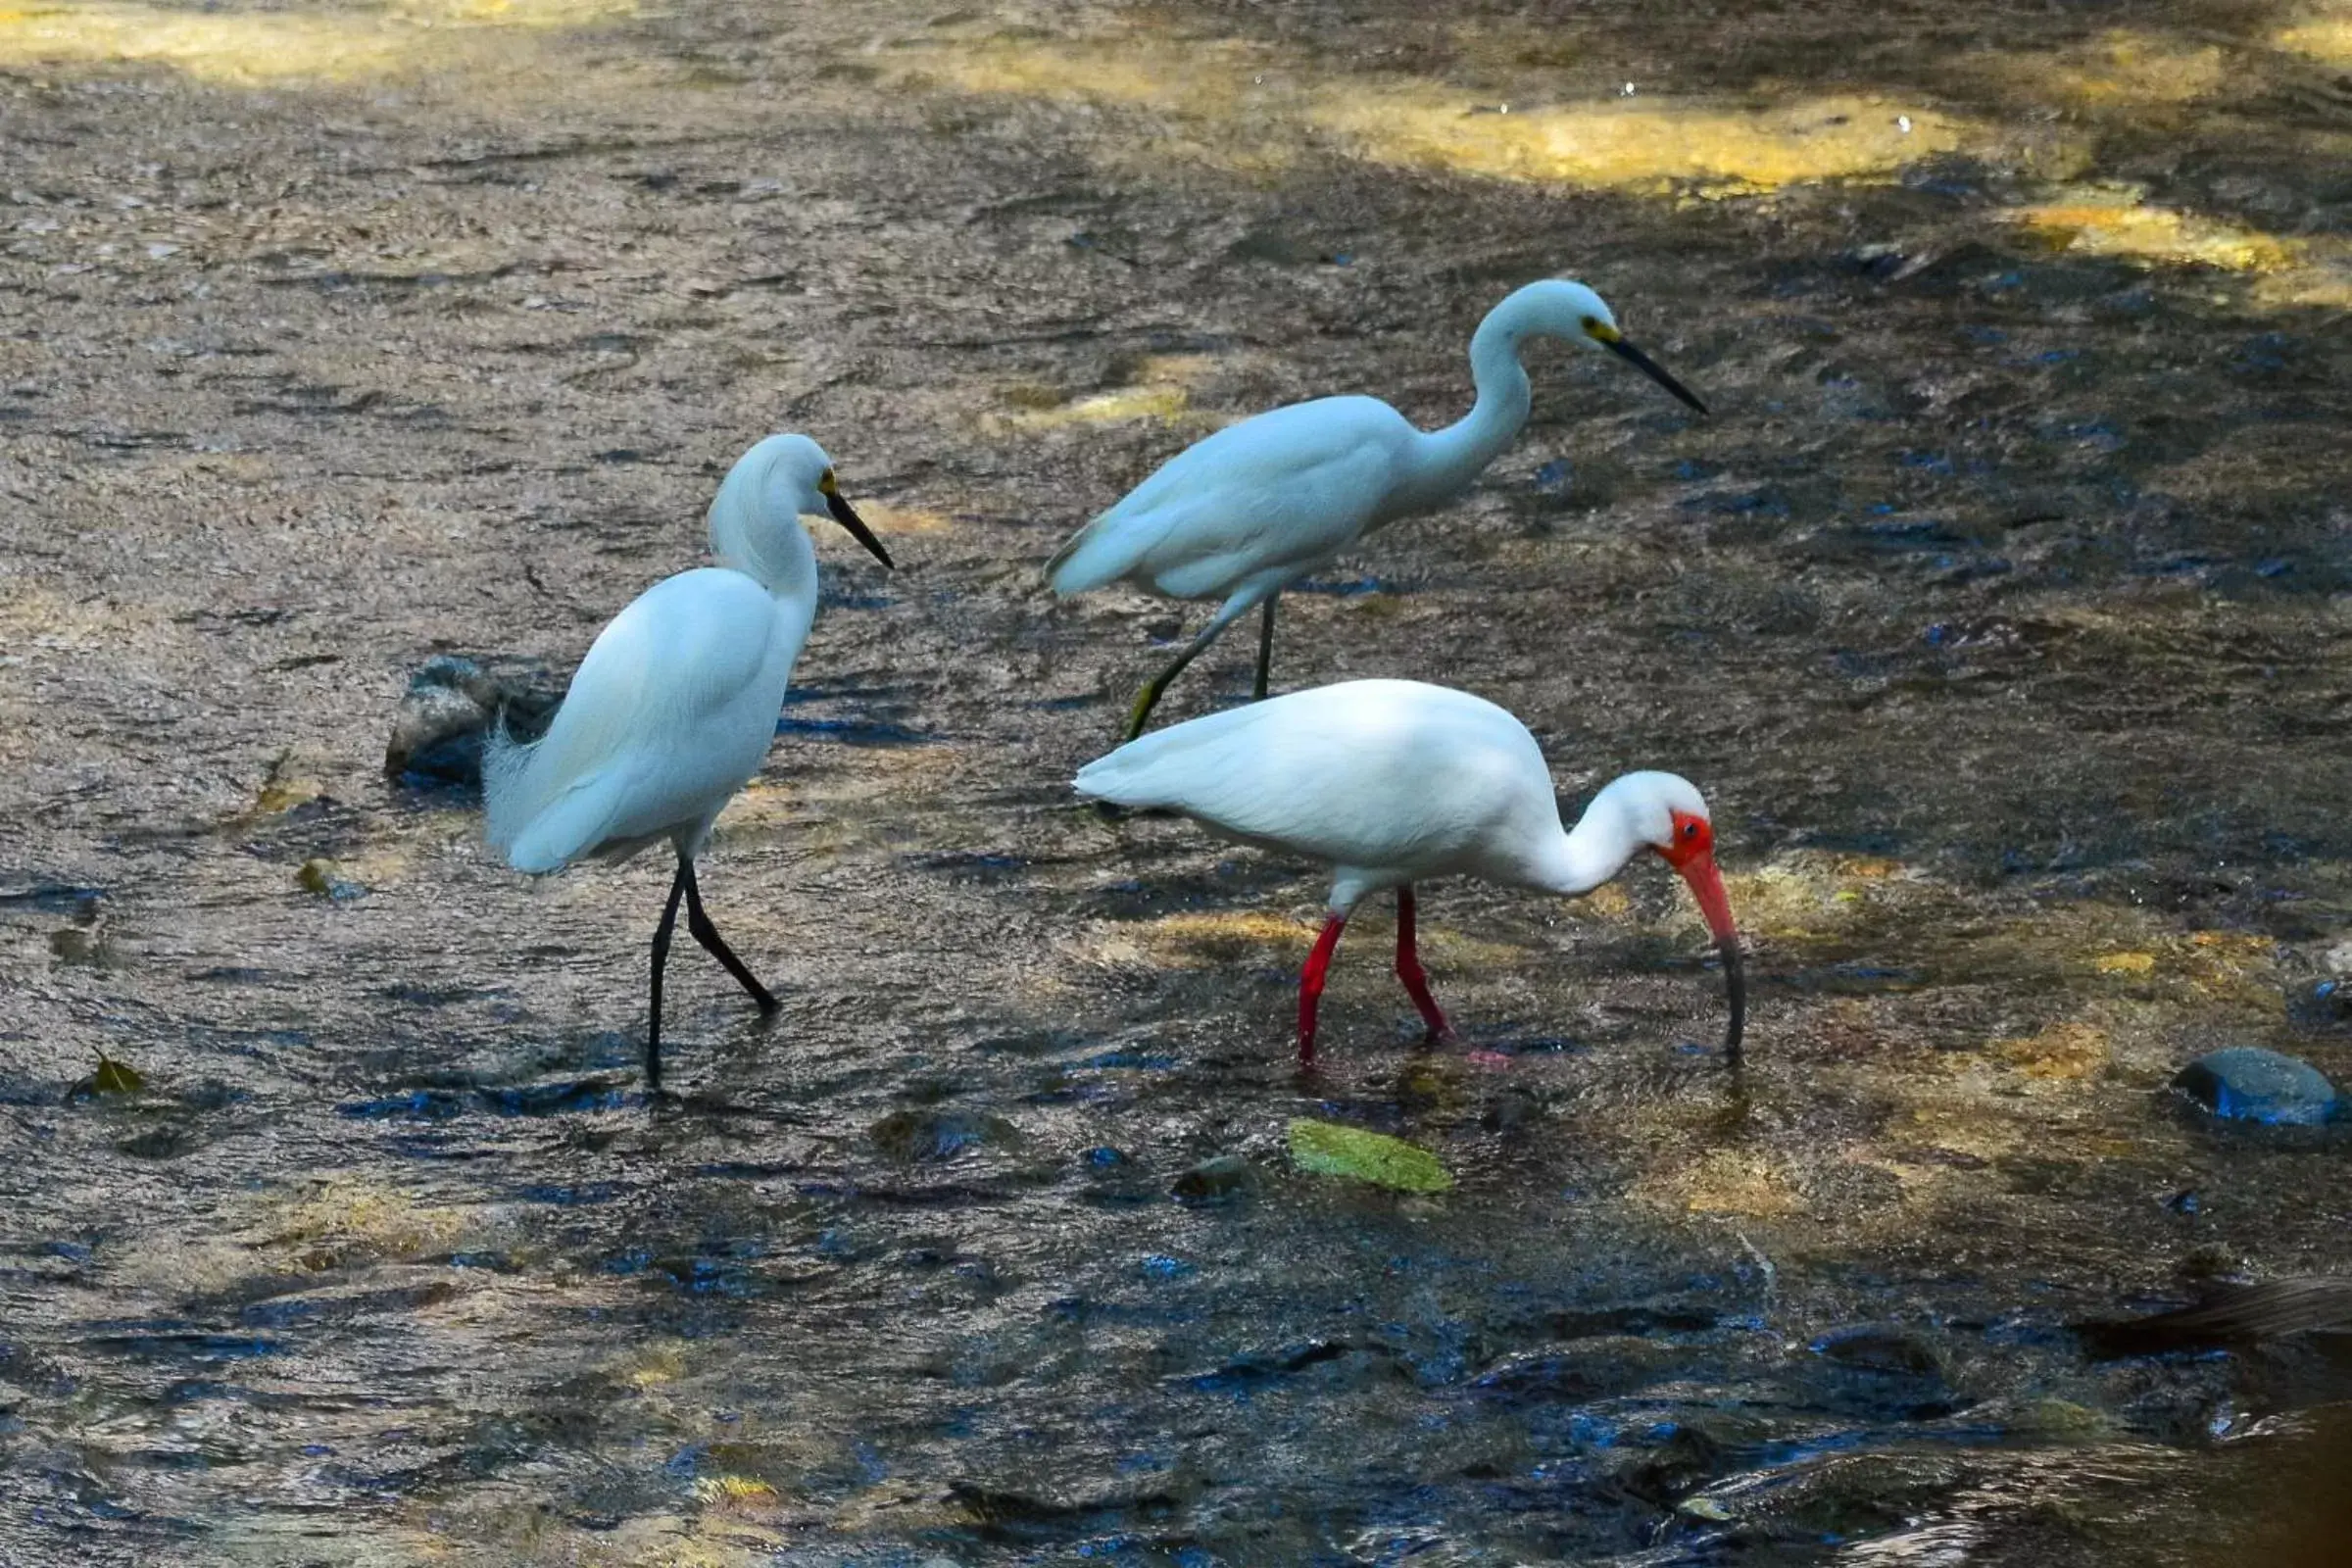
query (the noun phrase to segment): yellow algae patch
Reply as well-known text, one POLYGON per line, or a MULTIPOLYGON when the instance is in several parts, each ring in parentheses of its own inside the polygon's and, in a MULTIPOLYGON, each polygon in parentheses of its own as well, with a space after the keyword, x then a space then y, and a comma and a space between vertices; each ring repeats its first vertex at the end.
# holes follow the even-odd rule
POLYGON ((680 1342, 664 1342, 646 1347, 627 1355, 612 1367, 610 1374, 616 1381, 641 1390, 658 1388, 676 1383, 686 1374, 685 1347, 680 1342))
POLYGON ((1663 1195, 1672 1199, 1687 1212, 1765 1218, 1804 1213, 1808 1206, 1783 1171, 1763 1155, 1749 1152, 1719 1150, 1707 1153, 1695 1167, 1662 1181, 1663 1195))
POLYGON ((2057 1023, 2033 1035, 2000 1041, 1991 1048, 1993 1055, 2030 1078, 2051 1080, 2082 1080, 2092 1076, 2112 1058, 2108 1033, 2099 1027, 2079 1020, 2057 1023))
MULTIPOLYGON (((1898 862, 1878 858, 1835 856, 1806 850, 1787 854, 1753 872, 1727 874, 1725 881, 1732 905, 1742 930, 1756 936, 1800 940, 1833 936, 1846 930, 1874 906, 1897 897, 1922 880, 1918 873, 1898 862)), ((1688 900, 1678 900, 1671 924, 1696 928, 1701 917, 1688 900)))
POLYGON ((1206 356, 1152 356, 1138 364, 1127 385, 1069 400, 1050 388, 1024 385, 1007 388, 1002 395, 1015 412, 985 417, 983 422, 1022 429, 1043 429, 1078 424, 1106 424, 1148 419, 1173 420, 1189 409, 1189 385, 1206 371, 1210 362, 1206 356))
POLYGON ((1767 191, 1804 181, 1886 177, 1920 160, 1957 150, 1978 137, 1967 122, 1932 110, 1873 97, 1831 96, 1764 108, 1713 107, 1660 100, 1620 100, 1483 113, 1456 95, 1419 88, 1331 90, 1319 96, 1309 120, 1380 162, 1445 167, 1493 177, 1596 187, 1651 189, 1690 184, 1718 191, 1767 191))
POLYGON ((0 9, 0 64, 167 65, 208 81, 243 83, 293 78, 346 79, 389 73, 436 50, 454 29, 568 26, 634 10, 632 0, 397 0, 381 12, 328 15, 270 11, 191 10, 127 2, 0 9))
POLYGON ((1246 956, 1250 949, 1266 946, 1304 947, 1312 944, 1318 927, 1302 921, 1254 912, 1193 913, 1164 916, 1139 928, 1138 934, 1146 945, 1155 950, 1175 952, 1194 958, 1228 960, 1246 956))
POLYGON ((2064 253, 2118 257, 2146 264, 2204 267, 2254 277, 2256 301, 2269 306, 2352 306, 2352 246, 2332 238, 2287 238, 2218 220, 2148 205, 2141 191, 2128 185, 2080 188, 2055 201, 2011 210, 2006 218, 2064 253))
POLYGON ((2057 55, 2014 55, 1997 57, 1986 67, 2016 88, 2040 99, 2057 98, 2077 107, 2095 111, 2177 105, 2208 96, 2225 84, 2229 64, 2219 46, 2187 47, 2170 39, 2120 29, 2057 55))
POLYGON ((2123 952, 2095 956, 2091 961, 2092 967, 2100 973, 2135 976, 2145 976, 2154 973, 2157 959, 2153 954, 2144 952, 2123 952))
POLYGON ((1524 108, 1476 99, 1461 89, 1428 77, 1348 75, 1320 78, 1275 52, 1231 40, 1134 39, 992 44, 924 54, 910 75, 966 92, 1130 105, 1183 118, 1224 137, 1220 155, 1230 162, 1279 162, 1305 132, 1319 132, 1379 163, 1442 167, 1488 177, 1618 189, 1697 186, 1713 192, 1767 191, 1803 181, 1887 177, 1917 161, 1995 140, 1993 128, 1919 104, 1861 94, 1818 95, 1771 105, 1609 98, 1524 108))
POLYGON ((1144 419, 1170 420, 1185 412, 1190 400, 1184 388, 1176 386, 1139 386, 1102 392, 1051 408, 1025 410, 1009 416, 1008 422, 1022 428, 1051 428, 1063 425, 1112 423, 1144 419))
POLYGON ((2316 17, 2288 25, 2272 36, 2274 47, 2334 67, 2352 66, 2352 15, 2339 14, 2316 17))
POLYGON ((1915 1105, 1906 1121, 1889 1128, 1887 1133, 1897 1145, 1939 1150, 1988 1161, 2017 1152, 2026 1145, 2025 1131, 2013 1117, 1997 1112, 1978 1099, 1915 1105))
POLYGON ((734 1475, 697 1477, 694 1486, 695 1496, 707 1506, 741 1512, 765 1512, 777 1508, 781 1502, 776 1489, 764 1481, 734 1475))
POLYGON ((295 1250, 301 1266, 319 1271, 358 1261, 407 1257, 449 1250, 466 1230, 468 1215, 459 1208, 421 1205, 402 1194, 345 1178, 322 1183, 261 1227, 258 1248, 295 1250))
POLYGON ((947 531, 955 525, 945 513, 898 507, 885 503, 852 499, 858 514, 876 534, 927 534, 947 531))
POLYGON ((2129 187, 2091 187, 2074 193, 2064 200, 2018 209, 2007 216, 2065 251, 2248 271, 2272 270, 2291 265, 2295 257, 2288 243, 2256 230, 2145 204, 2143 193, 2129 187))
POLYGON ((1632 898, 1622 885, 1610 881, 1567 905, 1569 913, 1615 924, 1630 919, 1634 911, 1632 898))
POLYGON ((1190 40, 1179 50, 1163 43, 1138 40, 1090 43, 997 43, 926 58, 925 73, 969 92, 1067 100, 1119 102, 1207 116, 1232 114, 1262 72, 1265 56, 1237 40, 1190 40))

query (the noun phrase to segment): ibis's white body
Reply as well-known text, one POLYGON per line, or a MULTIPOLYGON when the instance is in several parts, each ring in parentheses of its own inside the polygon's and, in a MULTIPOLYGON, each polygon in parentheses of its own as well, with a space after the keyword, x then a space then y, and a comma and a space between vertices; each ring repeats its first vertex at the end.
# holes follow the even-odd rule
POLYGON ((1587 893, 1616 873, 1639 848, 1664 835, 1668 807, 1704 811, 1695 790, 1670 774, 1634 773, 1605 789, 1571 833, 1562 828, 1549 771, 1535 738, 1517 718, 1493 703, 1461 691, 1402 680, 1362 680, 1311 689, 1190 720, 1135 740, 1081 769, 1075 783, 1081 793, 1127 807, 1172 808, 1235 839, 1322 860, 1336 871, 1330 908, 1343 915, 1371 892, 1454 873, 1561 894, 1587 893))
POLYGON ((1583 284, 1547 278, 1506 296, 1483 320, 1470 345, 1477 403, 1467 416, 1442 430, 1424 432, 1386 403, 1364 396, 1333 397, 1277 409, 1220 430, 1181 452, 1067 542, 1048 565, 1053 588, 1064 597, 1119 581, 1170 598, 1225 600, 1213 624, 1221 626, 1341 555, 1368 531, 1402 516, 1439 507, 1465 489, 1522 429, 1531 409, 1530 384, 1519 353, 1527 337, 1546 335, 1592 343, 1589 322, 1615 329, 1608 308, 1583 284))
POLYGON ((731 470, 710 512, 712 550, 724 564, 681 572, 649 588, 611 621, 594 640, 545 736, 525 746, 494 733, 484 756, 487 839, 517 870, 548 873, 593 854, 618 858, 665 838, 690 859, 727 801, 759 772, 770 747, 794 663, 811 626, 817 602, 816 557, 794 499, 766 495, 778 458, 809 462, 793 442, 816 451, 804 436, 774 436, 757 445, 731 470))

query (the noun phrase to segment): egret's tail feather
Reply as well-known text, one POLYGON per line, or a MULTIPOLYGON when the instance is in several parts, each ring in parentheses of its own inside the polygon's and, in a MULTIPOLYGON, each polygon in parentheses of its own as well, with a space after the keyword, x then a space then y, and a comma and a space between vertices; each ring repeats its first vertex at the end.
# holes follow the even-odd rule
POLYGON ((539 743, 515 742, 508 727, 506 713, 502 708, 485 736, 481 765, 481 776, 486 819, 485 836, 490 846, 502 854, 509 853, 518 832, 532 815, 526 785, 531 758, 539 743))
POLYGON ((1060 547, 1048 563, 1047 575, 1055 594, 1065 597, 1102 587, 1127 575, 1137 567, 1157 536, 1158 529, 1139 528, 1134 518, 1115 508, 1094 518, 1060 547))
POLYGON ((555 733, 531 743, 516 743, 508 731, 502 714, 486 737, 482 764, 487 842, 516 869, 534 874, 557 870, 599 848, 612 824, 615 808, 609 767, 578 776, 569 776, 561 751, 550 747, 555 733))

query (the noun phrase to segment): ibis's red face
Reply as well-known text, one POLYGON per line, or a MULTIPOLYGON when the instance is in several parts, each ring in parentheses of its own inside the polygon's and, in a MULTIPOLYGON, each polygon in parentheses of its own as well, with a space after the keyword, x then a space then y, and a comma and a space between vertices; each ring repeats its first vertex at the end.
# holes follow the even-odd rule
POLYGON ((1682 811, 1673 812, 1671 842, 1657 851, 1686 881, 1699 906, 1709 927, 1719 944, 1738 937, 1725 887, 1714 860, 1712 826, 1705 818, 1682 811))
POLYGON ((1703 817, 1678 810, 1671 813, 1672 832, 1668 843, 1656 851, 1680 874, 1691 891, 1714 937, 1725 967, 1731 1013, 1726 1050, 1737 1063, 1743 1029, 1744 988, 1738 935, 1727 893, 1714 859, 1711 823, 1703 817))

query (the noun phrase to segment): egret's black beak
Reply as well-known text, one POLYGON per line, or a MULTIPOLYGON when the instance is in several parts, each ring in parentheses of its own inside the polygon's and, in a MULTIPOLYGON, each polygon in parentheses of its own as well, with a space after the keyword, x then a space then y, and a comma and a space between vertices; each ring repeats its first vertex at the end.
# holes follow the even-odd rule
POLYGON ((821 488, 829 514, 870 553, 886 566, 895 568, 895 564, 887 551, 843 496, 829 482, 821 488))
POLYGON ((1745 993, 1742 956, 1738 938, 1734 936, 1718 940, 1718 950, 1725 971, 1730 1016, 1725 1045, 1726 1059, 1736 1067, 1741 1062, 1745 1004, 1745 993))
POLYGON ((1686 405, 1702 414, 1709 412, 1701 401, 1670 373, 1628 340, 1620 336, 1600 338, 1605 347, 1645 374, 1686 405))

